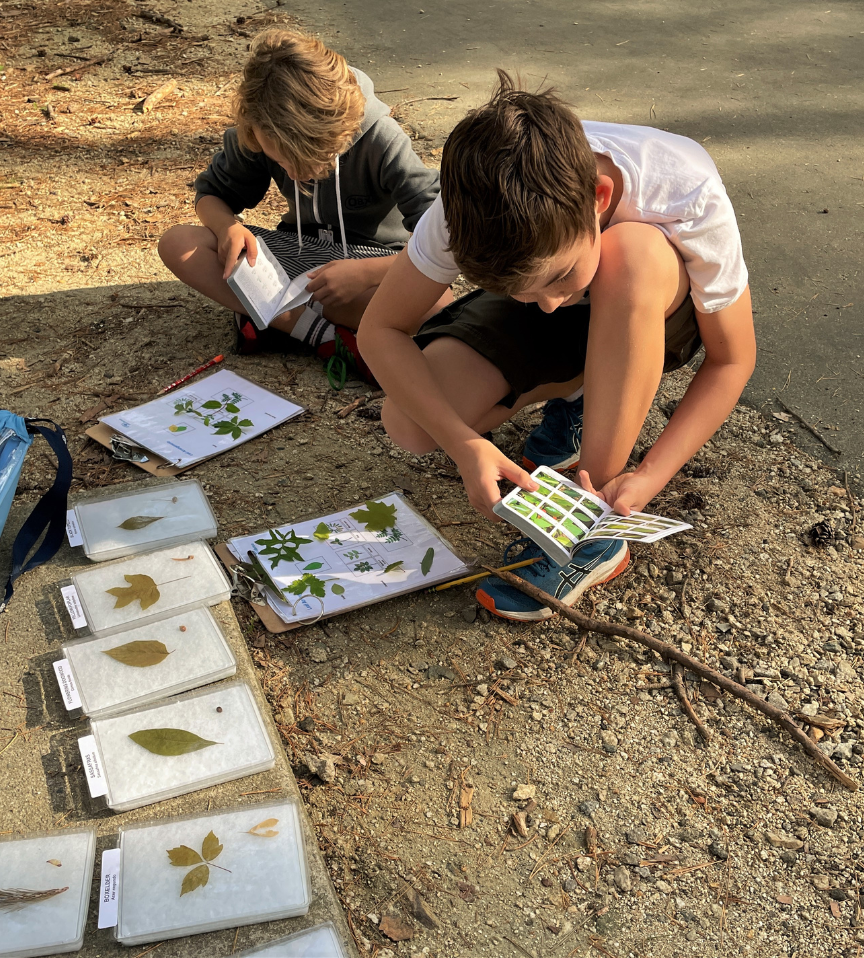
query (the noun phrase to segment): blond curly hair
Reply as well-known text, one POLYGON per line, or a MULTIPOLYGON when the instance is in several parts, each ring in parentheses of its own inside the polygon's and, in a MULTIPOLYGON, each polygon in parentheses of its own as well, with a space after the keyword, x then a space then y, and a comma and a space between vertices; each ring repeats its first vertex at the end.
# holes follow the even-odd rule
POLYGON ((336 156, 348 147, 359 130, 365 107, 365 100, 356 78, 343 57, 309 35, 272 27, 255 37, 250 46, 250 53, 233 105, 239 143, 250 152, 263 152, 255 129, 277 146, 282 159, 289 164, 299 180, 307 180, 334 166, 336 156))

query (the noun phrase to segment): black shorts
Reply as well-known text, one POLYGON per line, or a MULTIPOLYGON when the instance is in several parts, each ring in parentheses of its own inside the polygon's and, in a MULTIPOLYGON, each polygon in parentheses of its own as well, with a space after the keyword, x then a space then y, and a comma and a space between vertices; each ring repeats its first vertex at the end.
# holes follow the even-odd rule
MULTIPOLYGON (((510 386, 510 392, 499 402, 510 409, 519 397, 544 384, 568 382, 584 372, 590 314, 590 305, 587 300, 568 307, 560 307, 550 314, 544 313, 535 303, 523 304, 513 299, 476 290, 459 299, 425 322, 414 338, 421 349, 440 336, 451 336, 464 342, 498 368, 510 386)), ((695 306, 689 294, 680 307, 666 320, 664 373, 680 368, 695 356, 702 344, 695 318, 695 306)))

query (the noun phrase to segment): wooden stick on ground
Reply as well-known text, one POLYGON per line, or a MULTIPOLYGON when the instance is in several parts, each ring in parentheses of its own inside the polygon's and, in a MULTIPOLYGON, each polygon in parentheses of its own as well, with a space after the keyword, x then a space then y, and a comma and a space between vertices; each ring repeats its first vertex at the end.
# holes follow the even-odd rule
POLYGON ((684 710, 699 732, 702 737, 706 742, 710 741, 710 734, 696 713, 690 701, 684 686, 683 675, 683 670, 680 664, 674 662, 671 667, 671 684, 684 710))
POLYGON ((582 629, 614 637, 629 639, 654 651, 671 665, 676 662, 693 674, 728 692, 763 714, 777 724, 801 745, 804 751, 830 774, 851 791, 856 791, 859 787, 857 782, 846 774, 810 740, 789 714, 757 696, 742 685, 673 646, 635 628, 588 617, 580 613, 528 582, 508 572, 498 571, 484 565, 486 569, 505 582, 561 615, 582 629))
POLYGON ((173 93, 177 86, 177 79, 172 79, 162 84, 154 91, 134 106, 132 111, 140 113, 147 113, 153 110, 156 105, 172 93, 173 93))
POLYGON ((86 68, 100 64, 111 58, 114 53, 109 53, 102 56, 91 59, 71 67, 55 70, 44 77, 45 80, 51 80, 57 77, 77 72, 86 68))
POLYGON ((811 424, 795 411, 778 398, 777 400, 784 410, 791 415, 808 431, 832 452, 836 455, 841 455, 841 451, 828 442, 822 434, 811 424))

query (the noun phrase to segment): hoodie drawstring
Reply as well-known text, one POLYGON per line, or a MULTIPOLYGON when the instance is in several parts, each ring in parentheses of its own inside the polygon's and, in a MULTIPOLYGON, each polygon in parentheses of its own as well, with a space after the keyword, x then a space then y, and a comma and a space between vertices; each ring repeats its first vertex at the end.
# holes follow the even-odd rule
POLYGON ((301 224, 299 183, 294 179, 295 208, 296 216, 296 224, 298 239, 298 246, 302 251, 303 245, 302 231, 301 224))
POLYGON ((343 258, 348 259, 348 254, 341 199, 340 178, 340 170, 339 157, 337 153, 335 170, 336 184, 337 208, 342 242, 343 254, 343 258))
MULTIPOLYGON (((347 259, 349 255, 347 246, 341 197, 339 157, 337 153, 335 168, 336 193, 338 217, 342 244, 343 258, 347 259)), ((295 208, 299 250, 303 248, 303 239, 300 210, 300 194, 298 181, 294 180, 295 208)), ((318 209, 318 183, 316 179, 313 189, 313 214, 316 221, 320 223, 320 215, 318 209)))

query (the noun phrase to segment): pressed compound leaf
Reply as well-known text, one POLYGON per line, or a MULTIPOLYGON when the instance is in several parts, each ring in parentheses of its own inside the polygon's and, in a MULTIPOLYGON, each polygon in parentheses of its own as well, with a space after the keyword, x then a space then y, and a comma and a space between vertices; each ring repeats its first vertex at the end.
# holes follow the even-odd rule
POLYGON ((180 897, 200 887, 206 886, 209 880, 209 867, 205 864, 200 864, 187 873, 182 882, 180 897))
POLYGON ((423 576, 427 576, 433 564, 434 556, 434 548, 430 547, 427 550, 421 562, 421 571, 423 576))
POLYGON ((197 864, 202 862, 202 857, 193 849, 186 845, 182 845, 166 851, 173 866, 186 867, 197 864))
POLYGON ((161 598, 157 585, 151 577, 141 574, 130 574, 123 577, 130 584, 125 587, 116 587, 105 591, 116 598, 115 609, 123 608, 135 601, 139 600, 143 611, 157 602, 161 598))
POLYGON ((154 728, 141 730, 128 735, 131 739, 144 748, 154 754, 165 756, 176 756, 196 751, 220 743, 204 739, 193 733, 185 730, 172 728, 154 728))
POLYGON ((404 563, 404 560, 398 560, 398 561, 391 563, 383 570, 383 574, 387 574, 387 573, 401 569, 404 563))
POLYGON ((151 524, 165 517, 159 516, 132 516, 117 526, 119 528, 132 531, 145 528, 151 524))
POLYGON ((104 650, 103 654, 107 655, 124 665, 139 668, 147 667, 159 664, 171 653, 162 642, 154 640, 143 640, 130 642, 112 649, 104 650))
POLYGON ((37 890, 14 888, 0 888, 0 911, 15 911, 28 905, 46 900, 68 891, 67 887, 42 890, 37 890))
POLYGON ((369 500, 365 504, 365 508, 351 513, 350 516, 364 525, 368 532, 382 532, 396 525, 396 505, 369 500))
POLYGON ((223 851, 223 846, 215 835, 211 830, 205 838, 202 844, 202 854, 204 859, 209 862, 214 860, 223 851))

